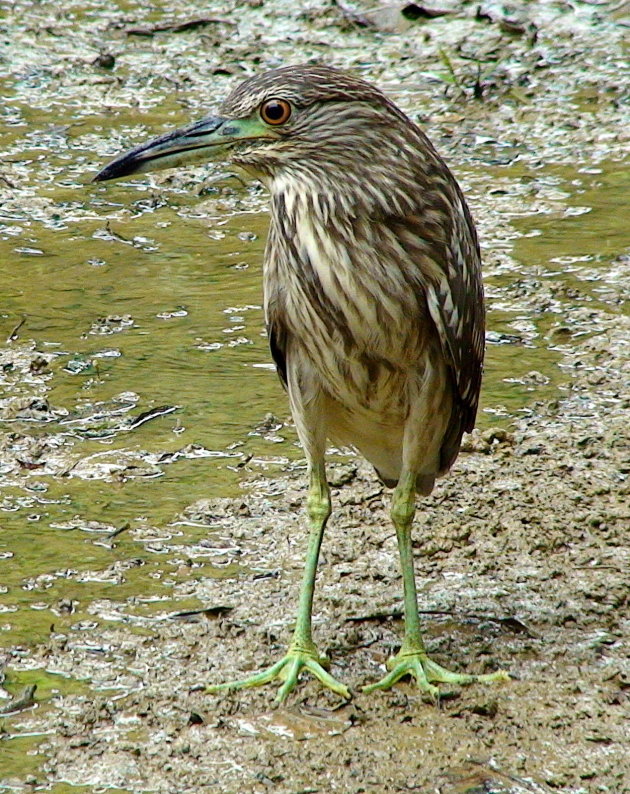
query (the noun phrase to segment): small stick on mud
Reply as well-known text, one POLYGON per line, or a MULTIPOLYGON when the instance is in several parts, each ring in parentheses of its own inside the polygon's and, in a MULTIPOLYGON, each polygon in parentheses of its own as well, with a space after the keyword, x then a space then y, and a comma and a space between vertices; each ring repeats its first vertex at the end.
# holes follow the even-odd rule
POLYGON ((107 535, 107 539, 112 539, 123 533, 125 531, 130 527, 130 522, 125 522, 118 528, 113 531, 107 535))
POLYGON ((214 617, 221 616, 228 613, 234 609, 234 607, 223 605, 217 605, 211 607, 177 612, 164 616, 168 619, 180 620, 188 622, 196 622, 197 618, 202 617, 214 617))
POLYGON ((145 36, 150 37, 159 32, 181 32, 213 24, 225 24, 234 26, 238 23, 228 19, 222 18, 201 17, 178 23, 175 22, 158 24, 146 27, 130 28, 125 31, 127 35, 145 36))
MULTIPOLYGON (((481 621, 488 621, 497 623, 516 633, 523 633, 533 637, 536 634, 522 621, 514 616, 495 616, 470 612, 460 613, 454 610, 424 609, 419 609, 418 612, 423 615, 437 615, 448 616, 456 618, 481 621)), ((346 622, 358 623, 374 621, 381 622, 392 619, 397 620, 403 618, 403 610, 393 610, 386 612, 377 612, 361 615, 351 616, 346 618, 346 622)))

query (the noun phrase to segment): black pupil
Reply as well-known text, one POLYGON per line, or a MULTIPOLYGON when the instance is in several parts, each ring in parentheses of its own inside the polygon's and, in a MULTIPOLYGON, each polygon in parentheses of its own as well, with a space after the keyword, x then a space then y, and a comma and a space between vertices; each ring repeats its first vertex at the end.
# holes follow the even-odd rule
POLYGON ((278 102, 269 102, 265 108, 265 114, 269 120, 274 121, 278 121, 284 118, 286 111, 285 106, 278 102))

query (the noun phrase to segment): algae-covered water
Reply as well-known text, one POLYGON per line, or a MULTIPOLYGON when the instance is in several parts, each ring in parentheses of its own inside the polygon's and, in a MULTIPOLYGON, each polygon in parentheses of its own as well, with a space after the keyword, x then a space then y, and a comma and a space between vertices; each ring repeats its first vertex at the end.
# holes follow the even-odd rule
MULTIPOLYGON (((87 588, 90 598, 143 596, 165 592, 158 579, 151 581, 144 567, 125 573, 125 585, 106 575, 85 576, 77 571, 101 570, 114 560, 138 555, 160 572, 160 557, 122 538, 113 550, 102 536, 127 523, 160 527, 167 537, 175 530, 167 528, 194 499, 233 495, 245 470, 264 464, 269 472, 300 457, 293 428, 282 425, 288 414, 286 400, 270 362, 261 307, 261 263, 267 224, 267 213, 226 210, 208 218, 199 197, 179 190, 174 203, 159 202, 147 212, 134 210, 152 191, 141 181, 98 188, 88 183, 74 190, 83 203, 82 217, 73 222, 13 221, 10 234, 5 221, 0 257, 13 265, 5 272, 5 331, 24 318, 19 334, 52 358, 47 366, 46 397, 51 408, 42 421, 20 421, 20 413, 4 425, 7 431, 72 440, 74 454, 63 476, 48 476, 35 465, 26 479, 3 488, 3 533, 5 605, 4 643, 41 641, 49 631, 50 609, 60 598, 83 602, 87 588), (160 408, 156 417, 132 429, 120 428, 122 419, 160 408), (264 424, 268 413, 281 419, 264 424)), ((574 293, 573 304, 605 301, 609 267, 624 229, 623 213, 610 214, 600 203, 620 205, 628 194, 623 179, 612 166, 595 174, 566 173, 552 180, 579 212, 518 220, 517 262, 523 262, 523 272, 497 273, 486 278, 490 302, 487 362, 479 424, 482 429, 497 424, 506 426, 536 400, 551 398, 563 383, 553 331, 571 322, 571 301, 542 312, 539 304, 515 305, 499 300, 503 283, 536 275, 574 293)), ((4 394, 13 396, 23 385, 8 383, 4 394)), ((63 205, 63 187, 58 199, 49 187, 49 199, 63 205)))
MULTIPOLYGON (((239 52, 212 28, 181 36, 124 38, 123 27, 160 21, 162 14, 133 5, 115 9, 97 3, 71 5, 55 19, 47 8, 18 3, 4 23, 10 51, 0 70, 3 134, 0 155, 0 342, 0 649, 25 662, 26 669, 8 671, 5 688, 13 694, 37 683, 39 707, 50 708, 63 697, 94 695, 90 682, 27 662, 32 650, 85 634, 86 655, 107 653, 92 638, 100 630, 123 622, 131 635, 149 636, 145 619, 208 604, 182 594, 181 582, 226 579, 250 572, 237 555, 208 545, 208 535, 221 534, 221 513, 211 528, 190 509, 199 499, 240 498, 242 482, 262 475, 273 478, 304 466, 284 394, 270 362, 261 307, 261 267, 268 219, 263 189, 218 166, 97 185, 90 179, 110 157, 142 140, 203 115, 236 80, 220 65, 259 70, 260 35, 249 12, 237 13, 239 52), (115 54, 116 69, 102 68, 93 62, 101 49, 115 54)), ((630 196, 628 170, 622 166, 610 108, 617 90, 589 91, 559 68, 556 94, 576 89, 569 109, 541 86, 539 102, 560 119, 555 130, 534 100, 488 82, 488 105, 471 102, 472 91, 447 82, 444 65, 414 72, 414 59, 431 41, 327 26, 328 9, 307 19, 277 2, 282 25, 305 36, 299 59, 320 57, 320 36, 345 47, 339 61, 380 84, 414 118, 421 121, 460 179, 480 227, 489 310, 486 369, 478 424, 481 431, 513 430, 516 421, 564 398, 571 389, 565 354, 582 341, 601 333, 599 315, 622 316, 628 309, 620 302, 630 196), (599 112, 604 120, 599 138, 570 125, 599 112), (362 48, 369 39, 372 61, 363 61, 362 48), (519 114, 531 137, 512 121, 519 114)), ((42 737, 17 728, 11 717, 1 719, 0 780, 36 774, 41 762, 36 749, 42 737)), ((450 47, 463 21, 453 18, 441 46, 450 47)), ((331 451, 332 462, 347 461, 347 452, 331 451)), ((266 65, 278 65, 264 47, 266 65)), ((613 60, 605 70, 617 80, 613 60)), ((290 42, 284 57, 295 60, 290 42)))

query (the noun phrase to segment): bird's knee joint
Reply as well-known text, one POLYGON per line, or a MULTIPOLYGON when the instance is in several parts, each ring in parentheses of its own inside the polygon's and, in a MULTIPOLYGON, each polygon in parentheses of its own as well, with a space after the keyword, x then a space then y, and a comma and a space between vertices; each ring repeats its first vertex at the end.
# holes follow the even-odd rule
POLYGON ((415 514, 416 507, 414 502, 408 502, 406 501, 393 504, 391 508, 390 515, 392 521, 396 527, 408 527, 411 523, 415 514))
POLYGON ((331 513, 331 501, 319 498, 309 498, 307 502, 307 512, 312 523, 324 523, 329 517, 331 513))

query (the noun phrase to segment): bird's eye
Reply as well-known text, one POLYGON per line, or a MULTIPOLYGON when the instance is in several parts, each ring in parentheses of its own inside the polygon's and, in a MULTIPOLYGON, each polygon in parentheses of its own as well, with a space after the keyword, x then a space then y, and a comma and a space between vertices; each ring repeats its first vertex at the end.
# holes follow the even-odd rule
POLYGON ((263 121, 271 125, 281 125, 287 122, 291 115, 292 109, 290 104, 286 100, 280 99, 272 99, 263 103, 260 108, 260 115, 263 121))

